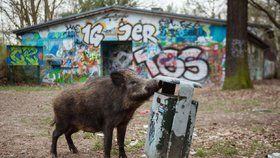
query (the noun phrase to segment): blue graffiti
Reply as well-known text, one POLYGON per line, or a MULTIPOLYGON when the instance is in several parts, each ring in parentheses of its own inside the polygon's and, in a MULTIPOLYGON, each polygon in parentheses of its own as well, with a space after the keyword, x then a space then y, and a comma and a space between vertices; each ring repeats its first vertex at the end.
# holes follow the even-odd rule
POLYGON ((226 28, 223 26, 219 26, 211 25, 210 28, 211 33, 210 33, 212 37, 212 40, 216 42, 223 42, 225 40, 226 36, 226 28))
POLYGON ((43 64, 42 57, 43 49, 42 47, 28 46, 7 46, 8 56, 6 60, 7 64, 10 65, 41 65, 43 64))
POLYGON ((195 23, 191 23, 182 21, 180 23, 176 23, 169 19, 163 19, 159 21, 159 33, 157 37, 162 41, 168 41, 172 43, 180 43, 193 42, 197 41, 198 37, 202 36, 206 36, 208 34, 203 30, 203 26, 199 24, 195 23))
POLYGON ((59 51, 64 50, 64 46, 63 41, 68 40, 75 40, 76 33, 72 31, 68 31, 66 32, 47 32, 49 33, 45 36, 47 37, 43 37, 38 33, 36 32, 25 34, 22 36, 22 43, 23 45, 36 46, 44 46, 44 55, 53 54, 51 55, 58 56, 59 51))

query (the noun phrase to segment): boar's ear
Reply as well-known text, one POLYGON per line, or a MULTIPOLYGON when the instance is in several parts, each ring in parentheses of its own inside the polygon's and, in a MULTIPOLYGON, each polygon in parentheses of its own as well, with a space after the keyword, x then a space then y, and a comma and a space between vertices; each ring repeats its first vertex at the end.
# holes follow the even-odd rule
POLYGON ((110 73, 111 79, 114 85, 119 86, 121 86, 125 84, 125 79, 124 75, 120 72, 114 71, 116 72, 112 72, 111 75, 110 73))

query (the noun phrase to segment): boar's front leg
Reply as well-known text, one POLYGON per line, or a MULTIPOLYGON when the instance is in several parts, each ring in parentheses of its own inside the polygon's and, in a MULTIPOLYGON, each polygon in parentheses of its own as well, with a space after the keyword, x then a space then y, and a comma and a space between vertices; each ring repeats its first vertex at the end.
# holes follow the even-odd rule
POLYGON ((117 138, 119 149, 119 158, 127 158, 124 147, 124 143, 127 126, 127 122, 126 124, 122 124, 117 127, 117 138))
POLYGON ((106 125, 104 131, 104 158, 110 158, 110 153, 112 145, 112 139, 113 131, 114 127, 110 125, 106 125))

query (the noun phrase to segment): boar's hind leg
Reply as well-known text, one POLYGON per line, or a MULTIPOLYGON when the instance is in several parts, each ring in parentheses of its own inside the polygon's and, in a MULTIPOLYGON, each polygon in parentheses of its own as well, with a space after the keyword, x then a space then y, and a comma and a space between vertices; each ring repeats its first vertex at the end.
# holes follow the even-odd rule
POLYGON ((56 123, 56 127, 54 131, 53 130, 52 139, 51 152, 52 158, 56 158, 57 156, 57 141, 60 136, 67 131, 67 128, 64 128, 66 127, 62 124, 56 123))
POLYGON ((70 127, 66 133, 65 132, 65 137, 67 141, 68 147, 69 145, 69 150, 73 152, 74 153, 78 153, 78 151, 74 144, 72 139, 71 136, 72 134, 78 132, 78 131, 79 130, 74 127, 71 128, 70 127))
POLYGON ((123 125, 119 125, 117 128, 117 138, 119 149, 119 158, 127 158, 124 147, 125 133, 126 135, 127 124, 121 124, 123 125))

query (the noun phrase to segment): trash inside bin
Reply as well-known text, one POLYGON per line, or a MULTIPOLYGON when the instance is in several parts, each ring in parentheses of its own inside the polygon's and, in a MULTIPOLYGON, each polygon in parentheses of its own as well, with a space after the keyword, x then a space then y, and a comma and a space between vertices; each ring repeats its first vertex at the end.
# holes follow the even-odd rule
POLYGON ((157 77, 156 79, 162 82, 162 91, 154 94, 153 102, 152 102, 150 119, 147 137, 145 145, 145 154, 150 158, 179 158, 188 157, 189 152, 191 144, 193 129, 194 131, 194 127, 198 102, 192 100, 193 92, 195 87, 201 87, 200 83, 192 82, 187 82, 176 78, 166 77, 157 77), (174 95, 177 87, 178 95, 174 95))

